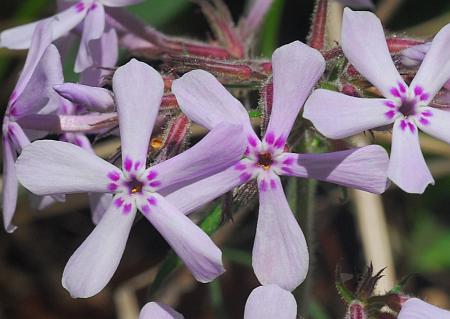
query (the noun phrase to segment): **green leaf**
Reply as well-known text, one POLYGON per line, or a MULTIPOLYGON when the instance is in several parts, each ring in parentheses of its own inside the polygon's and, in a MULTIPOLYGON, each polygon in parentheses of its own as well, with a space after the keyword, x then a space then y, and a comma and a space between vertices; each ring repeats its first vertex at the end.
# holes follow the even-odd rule
POLYGON ((338 91, 338 90, 335 84, 334 84, 330 82, 321 81, 319 84, 319 86, 320 88, 334 91, 338 91))
POLYGON ((157 27, 163 26, 172 20, 179 14, 193 4, 188 0, 148 0, 137 5, 129 7, 128 10, 146 22, 150 23, 152 26, 157 27))
POLYGON ((252 110, 248 111, 249 117, 252 118, 259 118, 263 115, 262 114, 261 110, 257 109, 259 110, 252 110))
POLYGON ((328 78, 329 83, 330 82, 333 82, 337 80, 340 74, 342 74, 343 71, 347 63, 347 60, 344 58, 340 58, 342 59, 338 59, 332 69, 328 78))
POLYGON ((439 224, 439 222, 434 219, 432 213, 424 210, 423 214, 418 215, 418 218, 415 219, 415 226, 409 244, 411 260, 411 270, 423 272, 435 272, 450 269, 450 254, 448 253, 450 250, 450 232, 439 224))
POLYGON ((404 293, 404 288, 407 283, 409 280, 413 275, 414 274, 410 274, 402 278, 401 279, 389 292, 390 293, 404 293))
POLYGON ((320 304, 315 301, 311 301, 308 306, 308 312, 311 318, 314 319, 328 319, 330 318, 327 314, 324 308, 320 304))
POLYGON ((349 304, 355 299, 355 296, 340 282, 336 282, 336 288, 339 294, 344 301, 349 304))
POLYGON ((199 225, 200 228, 205 231, 208 235, 212 235, 220 226, 222 221, 222 212, 221 205, 217 205, 210 214, 208 214, 205 218, 199 225))
POLYGON ((44 9, 49 7, 49 0, 29 0, 27 1, 21 1, 23 2, 17 10, 14 15, 14 25, 18 25, 30 22, 39 17, 38 16, 44 9))
POLYGON ((273 3, 271 8, 267 14, 266 21, 262 29, 261 52, 263 56, 270 57, 278 45, 278 38, 280 30, 282 14, 285 0, 275 0, 273 3))
POLYGON ((224 304, 224 300, 222 292, 222 290, 219 279, 217 279, 208 284, 211 299, 211 303, 214 314, 214 318, 220 319, 224 319, 227 318, 226 311, 224 304))

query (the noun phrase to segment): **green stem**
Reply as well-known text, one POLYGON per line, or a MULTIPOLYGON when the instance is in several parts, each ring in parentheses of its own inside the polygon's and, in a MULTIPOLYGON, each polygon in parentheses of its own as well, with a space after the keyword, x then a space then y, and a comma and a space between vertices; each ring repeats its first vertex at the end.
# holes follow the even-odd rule
POLYGON ((224 319, 228 318, 228 317, 225 310, 224 303, 221 286, 219 280, 220 279, 217 279, 208 284, 211 298, 211 302, 214 314, 214 318, 220 319, 224 319))
MULTIPOLYGON (((298 208, 297 213, 308 247, 309 253, 309 269, 307 277, 300 287, 295 290, 294 294, 297 300, 300 314, 305 317, 308 312, 309 304, 312 300, 311 293, 314 274, 315 262, 314 258, 315 254, 315 196, 318 184, 317 180, 308 179, 296 181, 300 190, 298 198, 299 203, 297 205, 298 208)), ((319 147, 310 131, 305 131, 304 144, 301 148, 304 152, 309 153, 317 152, 319 147)))
POLYGON ((261 54, 264 56, 271 56, 273 52, 278 46, 278 37, 279 35, 284 4, 284 0, 275 0, 272 5, 272 6, 267 15, 265 23, 262 30, 261 49, 261 54))

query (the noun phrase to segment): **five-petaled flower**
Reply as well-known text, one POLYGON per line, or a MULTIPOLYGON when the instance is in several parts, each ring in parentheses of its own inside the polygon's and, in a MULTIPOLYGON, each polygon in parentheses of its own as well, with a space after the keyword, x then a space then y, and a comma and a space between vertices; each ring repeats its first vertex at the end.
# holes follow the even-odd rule
POLYGON ((344 12, 342 35, 342 48, 350 63, 380 91, 385 99, 374 99, 350 97, 340 93, 321 89, 315 91, 306 102, 304 116, 310 120, 319 131, 327 137, 335 139, 344 138, 366 130, 393 124, 391 155, 388 172, 388 177, 404 190, 411 193, 423 193, 427 185, 435 182, 426 164, 420 149, 418 130, 419 129, 450 144, 450 113, 439 109, 428 106, 436 94, 450 77, 450 61, 448 53, 450 49, 450 24, 444 27, 435 37, 414 79, 408 86, 398 72, 390 56, 380 20, 371 12, 354 12, 347 8, 344 12))
MULTIPOLYGON (((101 38, 105 31, 109 29, 106 23, 105 7, 122 7, 138 3, 143 0, 82 0, 75 3, 61 12, 44 20, 53 22, 53 33, 50 35, 53 41, 62 37, 75 28, 83 21, 83 25, 80 45, 75 64, 75 72, 81 72, 93 65, 95 57, 95 49, 91 44, 91 40, 96 40, 101 38)), ((4 31, 0 33, 0 47, 5 47, 11 49, 26 49, 30 47, 33 33, 39 21, 12 28, 4 31)))
POLYGON ((227 167, 239 159, 244 151, 243 143, 244 139, 241 126, 226 124, 220 125, 197 144, 185 152, 162 163, 146 168, 146 162, 149 140, 164 90, 163 80, 157 71, 144 63, 132 60, 115 72, 113 79, 113 88, 118 111, 122 153, 122 170, 91 153, 75 145, 63 142, 46 140, 34 142, 23 150, 16 163, 17 175, 21 183, 31 191, 39 195, 82 192, 109 193, 114 194, 113 201, 93 231, 68 261, 63 276, 63 286, 75 297, 89 297, 100 291, 109 282, 119 263, 138 208, 168 242, 191 271, 196 279, 203 282, 210 281, 223 272, 220 251, 206 234, 183 214, 168 200, 162 194, 168 189, 184 186, 193 180, 206 177, 227 167))
POLYGON ((253 250, 253 266, 256 276, 263 285, 274 284, 288 291, 295 289, 306 277, 309 257, 304 236, 287 202, 279 176, 283 175, 317 179, 378 193, 384 192, 386 185, 386 173, 388 158, 384 149, 378 146, 373 146, 324 154, 298 154, 285 152, 286 141, 301 107, 325 68, 325 61, 319 52, 298 41, 277 49, 272 56, 273 76, 273 105, 270 119, 264 138, 260 140, 252 128, 248 114, 243 105, 227 91, 213 75, 201 70, 191 71, 173 82, 172 89, 182 109, 192 120, 209 129, 213 128, 223 120, 243 125, 247 137, 245 157, 222 172, 176 191, 167 197, 181 210, 188 213, 239 185, 257 179, 260 205, 255 240, 253 250))

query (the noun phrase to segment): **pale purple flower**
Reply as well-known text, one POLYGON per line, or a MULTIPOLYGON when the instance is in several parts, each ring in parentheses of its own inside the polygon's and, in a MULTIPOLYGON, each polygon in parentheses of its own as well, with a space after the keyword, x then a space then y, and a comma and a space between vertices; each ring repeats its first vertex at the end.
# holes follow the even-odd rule
POLYGON ((261 286, 254 289, 249 296, 245 306, 244 319, 293 319, 297 318, 297 304, 293 295, 289 292, 275 285, 269 285, 265 286, 261 286))
MULTIPOLYGON (((53 26, 52 41, 53 41, 63 36, 83 22, 81 40, 75 64, 75 72, 81 72, 93 65, 93 54, 90 41, 101 38, 106 28, 105 7, 122 7, 138 3, 143 0, 82 0, 80 1, 67 1, 74 4, 57 14, 44 20, 53 22, 53 26)), ((26 49, 30 47, 31 43, 31 38, 38 21, 6 30, 0 33, 0 47, 4 47, 12 49, 26 49)))
POLYGON ((145 168, 149 141, 164 90, 163 80, 157 71, 143 63, 133 60, 115 72, 113 79, 113 88, 118 111, 122 153, 122 170, 89 152, 72 144, 56 141, 38 141, 25 148, 16 163, 18 177, 21 183, 32 192, 39 195, 82 192, 109 193, 115 195, 112 203, 93 231, 72 256, 66 265, 63 276, 63 286, 75 297, 89 297, 100 291, 109 281, 119 264, 137 209, 146 217, 168 242, 199 281, 208 282, 223 272, 220 251, 206 234, 183 214, 169 201, 157 192, 162 189, 175 185, 182 185, 187 181, 208 176, 221 170, 235 162, 241 157, 244 150, 242 128, 238 126, 226 124, 220 125, 192 148, 181 154, 149 168, 145 168))
POLYGON ((342 48, 350 63, 379 90, 385 98, 358 98, 327 90, 316 90, 306 102, 304 116, 313 122, 314 126, 326 137, 334 139, 344 138, 366 130, 393 124, 391 156, 388 172, 388 177, 404 190, 411 193, 422 193, 428 184, 433 184, 434 181, 422 155, 419 143, 418 129, 419 129, 450 144, 450 113, 427 106, 450 77, 450 61, 448 53, 450 49, 450 25, 445 26, 435 37, 415 77, 409 86, 404 81, 397 70, 390 56, 380 20, 371 12, 354 12, 346 7, 344 13, 342 35, 342 48))
POLYGON ((450 319, 450 311, 445 310, 432 305, 425 302, 417 298, 410 298, 403 304, 400 312, 397 319, 450 319))
POLYGON ((290 292, 303 281, 308 269, 308 252, 304 236, 295 218, 290 209, 281 184, 280 175, 314 178, 378 193, 383 192, 386 186, 387 154, 380 146, 373 146, 325 154, 299 154, 284 152, 285 144, 298 113, 314 85, 324 71, 325 61, 319 52, 298 41, 277 49, 272 56, 274 93, 272 113, 265 136, 261 141, 254 132, 247 112, 240 102, 227 91, 213 75, 201 70, 191 71, 173 82, 172 89, 182 109, 192 120, 209 129, 213 128, 222 121, 243 125, 247 136, 245 157, 222 172, 168 195, 171 200, 181 211, 188 213, 235 187, 256 178, 258 184, 260 205, 257 228, 253 252, 253 266, 256 276, 263 285, 275 284, 290 292))
POLYGON ((2 202, 4 226, 7 232, 13 232, 17 227, 11 224, 16 207, 18 185, 14 163, 18 153, 33 139, 47 134, 47 132, 40 132, 25 130, 21 127, 21 122, 36 114, 48 114, 56 112, 61 102, 61 97, 51 88, 54 84, 62 82, 62 69, 60 65, 54 63, 60 56, 55 46, 51 44, 51 25, 47 21, 37 24, 25 64, 8 103, 3 121, 2 130, 3 162, 3 198, 2 202))
POLYGON ((153 302, 148 302, 142 309, 139 316, 139 319, 183 319, 184 317, 179 313, 172 309, 168 306, 164 304, 153 302))

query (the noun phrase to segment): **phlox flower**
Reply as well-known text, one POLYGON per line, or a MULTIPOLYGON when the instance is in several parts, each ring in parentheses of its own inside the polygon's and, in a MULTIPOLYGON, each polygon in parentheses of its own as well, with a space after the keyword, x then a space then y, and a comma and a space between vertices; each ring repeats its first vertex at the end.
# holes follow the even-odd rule
POLYGON ((348 96, 340 93, 321 89, 314 91, 306 103, 304 117, 310 120, 319 131, 328 138, 338 139, 347 137, 366 130, 393 124, 391 156, 388 171, 388 177, 405 191, 412 193, 423 193, 428 183, 433 185, 434 181, 422 155, 419 143, 418 129, 419 129, 450 144, 450 113, 428 106, 436 94, 450 77, 450 61, 448 53, 450 49, 450 24, 444 27, 435 37, 415 77, 408 87, 398 72, 390 56, 380 20, 371 12, 355 12, 347 8, 344 12, 342 35, 342 48, 350 63, 370 82, 376 87, 385 98, 360 98, 348 96))
POLYGON ((55 46, 51 44, 51 22, 46 22, 37 23, 25 64, 9 100, 3 121, 2 130, 3 164, 3 198, 2 202, 4 226, 7 232, 12 232, 17 228, 11 223, 16 208, 18 185, 14 163, 21 150, 30 143, 30 140, 44 136, 48 132, 40 131, 24 130, 20 124, 36 114, 49 114, 56 113, 63 100, 53 89, 53 85, 63 81, 61 65, 53 63, 61 58, 55 46))
POLYGON ((450 311, 445 310, 432 305, 425 302, 417 298, 410 298, 403 304, 400 312, 397 319, 450 319, 450 311))
POLYGON ((273 105, 270 120, 264 137, 261 141, 252 128, 248 114, 242 104, 227 91, 213 75, 201 70, 194 70, 173 82, 172 89, 182 109, 192 120, 209 129, 214 129, 222 120, 243 125, 246 136, 244 157, 222 172, 174 192, 167 196, 182 212, 188 213, 237 186, 253 180, 257 181, 259 192, 259 211, 256 234, 253 249, 253 267, 258 280, 264 285, 274 284, 288 291, 295 289, 304 279, 308 270, 309 256, 304 236, 287 202, 279 175, 313 178, 378 193, 383 192, 386 185, 387 154, 380 146, 374 146, 324 154, 296 154, 285 151, 285 143, 304 101, 325 69, 325 61, 319 52, 298 41, 277 49, 272 56, 273 78, 273 105))
POLYGON ((139 316, 139 319, 184 319, 184 316, 172 309, 168 306, 164 304, 153 302, 148 302, 142 309, 139 316))
POLYGON ((16 163, 17 175, 21 183, 32 192, 39 195, 85 192, 102 193, 110 193, 114 195, 113 201, 93 231, 71 257, 64 270, 62 284, 75 297, 89 297, 99 292, 108 282, 117 268, 124 250, 130 230, 138 210, 148 219, 167 241, 191 271, 196 279, 202 282, 208 282, 223 273, 220 251, 206 234, 183 214, 168 200, 159 193, 166 188, 181 185, 191 180, 208 176, 230 165, 240 158, 244 150, 242 128, 238 126, 226 124, 220 125, 192 148, 181 154, 151 167, 146 168, 147 151, 152 130, 162 98, 164 87, 163 81, 159 73, 146 64, 133 60, 117 70, 113 77, 113 89, 118 112, 122 154, 122 170, 116 167, 92 153, 70 143, 46 140, 34 142, 23 150, 16 163))
MULTIPOLYGON (((63 36, 83 22, 81 40, 75 64, 75 72, 81 72, 93 65, 94 54, 91 47, 91 40, 95 40, 101 38, 107 27, 106 22, 105 7, 121 7, 135 4, 143 0, 83 0, 79 1, 67 1, 75 3, 59 13, 44 20, 53 22, 53 31, 51 35, 53 41, 63 36)), ((12 49, 26 49, 30 47, 32 35, 36 26, 39 21, 6 30, 0 33, 0 47, 4 47, 12 49)))

